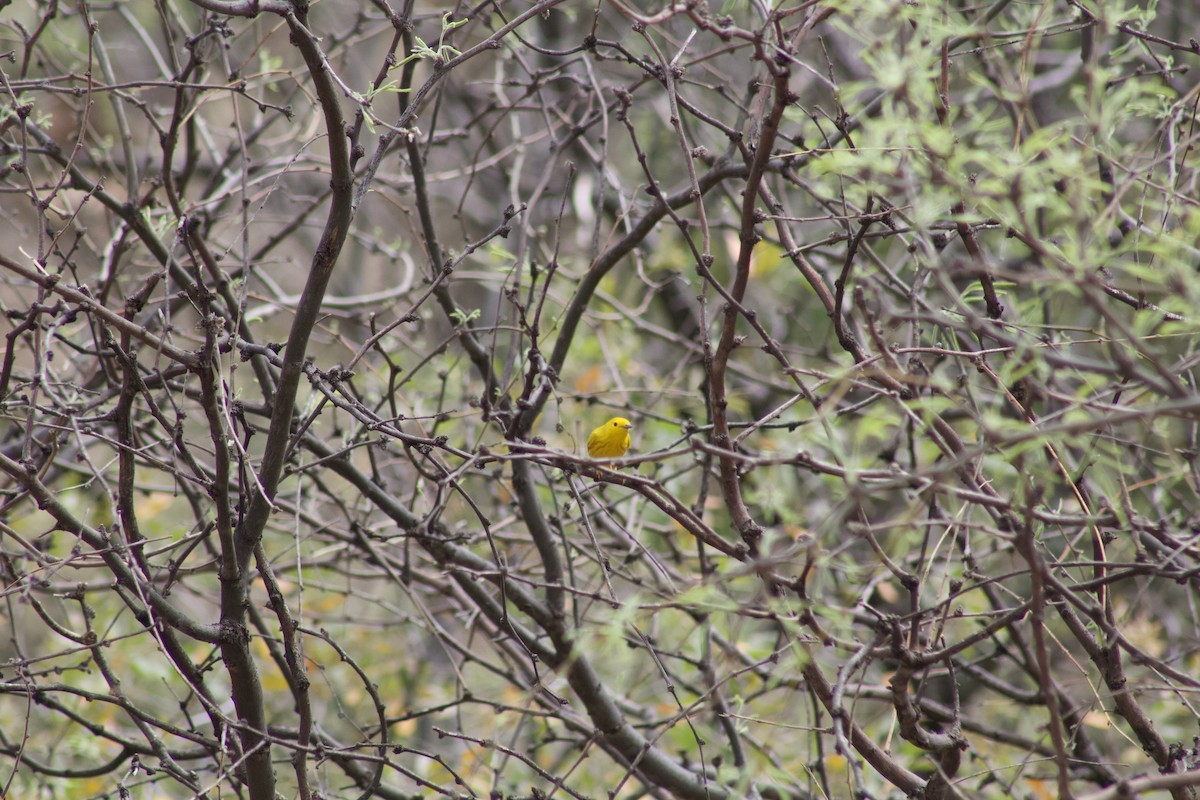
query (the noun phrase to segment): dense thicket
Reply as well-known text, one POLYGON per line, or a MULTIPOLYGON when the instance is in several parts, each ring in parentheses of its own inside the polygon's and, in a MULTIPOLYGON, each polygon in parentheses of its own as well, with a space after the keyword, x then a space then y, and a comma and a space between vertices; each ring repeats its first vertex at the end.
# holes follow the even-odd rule
POLYGON ((0 2, 0 576, 0 794, 14 798, 789 797, 1195 797, 1200 579, 1197 123, 1195 4, 897 2, 868 0, 646 4, 626 0, 443 4, 398 0, 144 0, 112 3, 0 2), (588 431, 614 415, 632 420, 634 447, 624 459, 599 464, 582 453, 588 431))

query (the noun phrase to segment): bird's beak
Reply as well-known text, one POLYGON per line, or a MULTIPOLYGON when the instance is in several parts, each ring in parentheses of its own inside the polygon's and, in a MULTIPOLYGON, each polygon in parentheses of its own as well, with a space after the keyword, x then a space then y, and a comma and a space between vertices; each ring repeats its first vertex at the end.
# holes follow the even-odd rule
POLYGON ((625 429, 629 429, 634 428, 632 424, 627 423, 621 426, 621 427, 625 429))

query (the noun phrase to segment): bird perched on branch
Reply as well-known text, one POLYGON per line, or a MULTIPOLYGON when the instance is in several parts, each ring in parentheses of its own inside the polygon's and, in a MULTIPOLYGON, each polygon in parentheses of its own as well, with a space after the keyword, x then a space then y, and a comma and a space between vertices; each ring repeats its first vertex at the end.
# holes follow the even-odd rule
POLYGON ((618 458, 624 455, 630 446, 631 442, 629 431, 633 426, 627 419, 620 417, 614 417, 592 431, 587 440, 587 453, 592 458, 618 458))

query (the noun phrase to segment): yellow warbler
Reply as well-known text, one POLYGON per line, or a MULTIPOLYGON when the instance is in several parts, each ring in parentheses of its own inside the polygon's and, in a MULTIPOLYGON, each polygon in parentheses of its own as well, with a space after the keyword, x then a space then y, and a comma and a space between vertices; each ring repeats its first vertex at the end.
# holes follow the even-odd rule
POLYGON ((623 456, 631 444, 629 431, 633 426, 628 420, 620 417, 614 417, 592 431, 587 440, 587 447, 588 455, 593 458, 611 458, 623 456))

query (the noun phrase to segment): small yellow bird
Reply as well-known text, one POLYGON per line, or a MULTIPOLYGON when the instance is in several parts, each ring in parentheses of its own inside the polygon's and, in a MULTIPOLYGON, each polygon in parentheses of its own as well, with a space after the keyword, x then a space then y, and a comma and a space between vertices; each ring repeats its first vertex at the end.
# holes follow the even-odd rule
POLYGON ((614 458, 623 456, 630 446, 631 442, 629 431, 633 426, 627 419, 620 417, 614 417, 592 431, 587 440, 587 447, 588 455, 592 458, 614 458))

